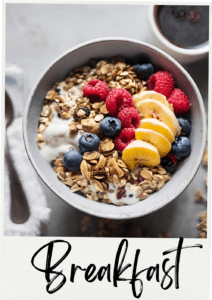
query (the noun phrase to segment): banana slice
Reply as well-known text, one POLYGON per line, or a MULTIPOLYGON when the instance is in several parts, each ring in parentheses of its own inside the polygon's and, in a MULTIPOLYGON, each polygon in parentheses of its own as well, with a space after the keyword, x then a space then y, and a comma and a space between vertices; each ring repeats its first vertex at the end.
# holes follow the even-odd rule
POLYGON ((141 101, 137 103, 137 109, 142 115, 143 118, 154 118, 159 120, 165 124, 170 128, 174 135, 175 136, 179 136, 180 132, 181 132, 181 128, 177 119, 174 113, 166 106, 158 101, 154 100, 147 99, 141 101))
POLYGON ((160 157, 164 157, 165 156, 170 152, 171 148, 171 143, 161 134, 157 132, 150 129, 149 129, 140 128, 135 130, 135 136, 136 140, 141 140, 145 142, 149 143, 157 148, 160 157))
POLYGON ((141 101, 147 99, 151 99, 156 100, 160 102, 168 107, 169 107, 169 103, 164 95, 161 94, 154 91, 143 91, 139 92, 139 93, 132 96, 134 103, 134 104, 136 108, 136 104, 141 101))
POLYGON ((158 165, 160 162, 160 156, 158 152, 157 148, 150 144, 140 140, 136 140, 136 141, 131 142, 124 150, 122 154, 122 158, 126 165, 128 166, 130 170, 134 170, 135 167, 140 165, 151 166, 153 167, 158 165))
POLYGON ((168 126, 157 119, 150 118, 148 119, 142 119, 139 124, 139 127, 137 128, 144 128, 153 130, 161 134, 171 143, 173 143, 175 139, 175 138, 172 132, 168 126))

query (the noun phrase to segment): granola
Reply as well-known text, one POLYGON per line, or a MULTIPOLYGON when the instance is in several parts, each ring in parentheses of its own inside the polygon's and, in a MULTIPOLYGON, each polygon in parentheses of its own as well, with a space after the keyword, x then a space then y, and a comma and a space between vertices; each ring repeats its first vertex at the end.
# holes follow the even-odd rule
POLYGON ((37 141, 38 147, 41 149, 41 153, 49 162, 54 161, 54 165, 53 169, 56 173, 58 178, 66 185, 71 187, 71 192, 80 192, 89 199, 95 201, 100 201, 108 204, 112 203, 119 206, 127 204, 133 204, 141 200, 148 198, 152 193, 161 189, 171 178, 171 174, 166 171, 161 165, 154 167, 138 166, 132 172, 122 160, 121 152, 116 150, 112 138, 100 137, 100 145, 98 151, 88 152, 84 153, 79 171, 71 171, 64 166, 62 156, 71 149, 78 149, 77 145, 80 137, 86 133, 92 133, 98 135, 100 131, 100 123, 109 113, 104 102, 99 102, 91 103, 89 99, 83 96, 83 86, 93 79, 99 79, 105 81, 111 89, 118 88, 126 89, 133 95, 141 91, 147 91, 146 81, 139 79, 133 69, 133 66, 126 64, 124 60, 120 58, 115 58, 110 61, 102 60, 97 63, 93 61, 87 66, 75 69, 69 75, 64 81, 55 84, 51 90, 47 93, 39 122, 37 141))

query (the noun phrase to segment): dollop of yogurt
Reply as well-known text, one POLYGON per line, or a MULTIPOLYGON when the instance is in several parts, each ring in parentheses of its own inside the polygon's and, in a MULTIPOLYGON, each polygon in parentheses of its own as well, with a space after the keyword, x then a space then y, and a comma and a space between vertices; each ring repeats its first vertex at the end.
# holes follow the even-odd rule
POLYGON ((124 196, 120 199, 117 199, 117 195, 116 194, 118 190, 119 189, 117 184, 114 184, 110 183, 109 186, 109 190, 116 190, 112 193, 108 193, 108 197, 110 201, 114 204, 124 204, 131 205, 136 203, 140 201, 140 199, 136 196, 139 195, 139 188, 136 186, 132 185, 129 183, 126 184, 125 187, 126 192, 124 196))
POLYGON ((79 132, 75 135, 70 136, 69 129, 69 124, 73 121, 72 119, 66 120, 59 118, 57 113, 53 108, 53 113, 54 115, 52 120, 50 124, 45 130, 43 134, 44 141, 46 145, 41 151, 41 153, 48 162, 50 162, 57 159, 57 158, 61 157, 72 148, 75 150, 78 150, 78 141, 83 133, 85 132, 79 132))

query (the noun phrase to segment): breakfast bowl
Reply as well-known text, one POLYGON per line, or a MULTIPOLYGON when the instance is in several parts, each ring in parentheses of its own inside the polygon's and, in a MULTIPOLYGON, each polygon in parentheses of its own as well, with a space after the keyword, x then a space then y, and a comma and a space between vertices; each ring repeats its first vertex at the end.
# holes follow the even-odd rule
POLYGON ((76 208, 86 213, 99 217, 114 219, 128 219, 140 217, 153 212, 161 208, 173 200, 180 195, 193 179, 200 165, 204 151, 206 140, 206 117, 203 102, 199 91, 193 80, 183 67, 170 56, 161 50, 146 43, 131 39, 119 38, 105 38, 90 41, 82 44, 67 51, 54 60, 44 71, 40 76, 30 94, 25 109, 23 123, 23 134, 27 154, 33 166, 40 177, 48 187, 60 198, 76 208), (152 194, 146 199, 131 205, 126 205, 118 206, 90 200, 86 198, 78 193, 73 193, 70 187, 62 183, 53 170, 53 164, 49 162, 41 155, 41 151, 38 147, 36 139, 39 124, 39 120, 47 92, 57 83, 65 80, 69 73, 75 69, 84 66, 91 60, 106 60, 117 56, 121 57, 127 61, 132 65, 138 64, 141 60, 149 61, 158 70, 164 70, 169 72, 173 75, 176 87, 182 89, 188 97, 191 103, 190 118, 192 126, 191 132, 189 137, 192 149, 190 155, 180 162, 170 181, 165 184, 163 188, 152 194))

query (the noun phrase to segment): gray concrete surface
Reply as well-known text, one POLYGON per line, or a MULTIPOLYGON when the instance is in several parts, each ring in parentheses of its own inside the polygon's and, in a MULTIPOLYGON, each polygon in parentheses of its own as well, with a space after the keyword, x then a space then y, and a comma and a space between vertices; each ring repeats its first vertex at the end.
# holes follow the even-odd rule
MULTIPOLYGON (((47 4, 6 4, 6 62, 14 63, 23 69, 27 78, 28 91, 32 88, 38 76, 50 62, 64 51, 78 44, 95 38, 106 37, 128 37, 148 42, 149 29, 148 18, 148 6, 140 5, 111 5, 47 4)), ((200 188, 206 197, 205 179, 207 171, 206 167, 201 166, 190 186, 176 199, 160 210, 144 217, 123 222, 115 221, 116 228, 105 227, 104 236, 137 236, 136 229, 140 228, 145 236, 157 237, 165 228, 169 231, 172 237, 181 237, 193 238, 198 237, 197 223, 199 214, 206 209, 206 203, 195 203, 194 192, 200 188)), ((56 196, 41 182, 43 188, 47 198, 48 204, 52 211, 49 223, 42 233, 46 236, 81 236, 100 235, 99 226, 100 219, 92 217, 90 225, 85 232, 81 232, 81 221, 87 215, 72 207, 56 196)), ((185 67, 198 86, 203 97, 206 110, 208 98, 208 58, 185 67)))

